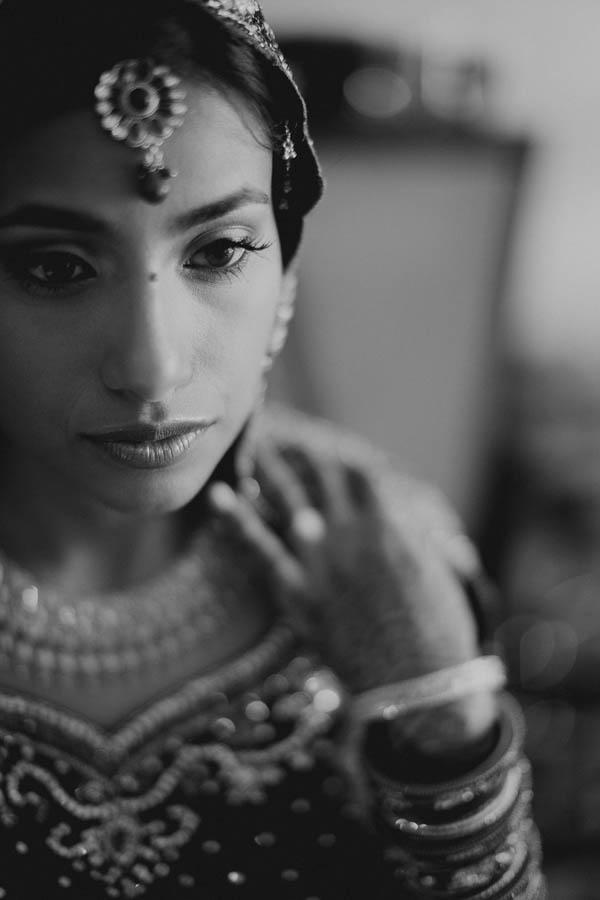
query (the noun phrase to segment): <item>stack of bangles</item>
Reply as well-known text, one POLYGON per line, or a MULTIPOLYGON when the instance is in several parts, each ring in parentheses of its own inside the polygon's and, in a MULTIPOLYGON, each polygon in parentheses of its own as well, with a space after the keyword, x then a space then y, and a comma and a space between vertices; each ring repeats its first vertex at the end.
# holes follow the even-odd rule
POLYGON ((403 896, 414 898, 458 898, 467 900, 546 900, 545 881, 540 872, 541 850, 538 834, 529 814, 532 796, 530 766, 522 754, 524 731, 523 718, 517 703, 507 695, 500 695, 494 747, 483 761, 467 773, 443 782, 406 783, 395 779, 399 761, 381 750, 381 724, 367 730, 365 747, 369 779, 375 796, 378 826, 382 831, 387 848, 386 857, 403 896))

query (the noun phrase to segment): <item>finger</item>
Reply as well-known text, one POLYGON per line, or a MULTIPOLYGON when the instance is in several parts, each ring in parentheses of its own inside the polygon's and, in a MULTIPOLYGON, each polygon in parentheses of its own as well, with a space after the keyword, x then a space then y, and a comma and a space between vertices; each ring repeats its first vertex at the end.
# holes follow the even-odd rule
POLYGON ((313 579, 322 573, 325 560, 323 546, 326 535, 326 527, 322 515, 311 506, 305 488, 290 464, 285 462, 272 446, 263 446, 257 460, 256 473, 267 495, 280 511, 283 519, 283 529, 295 555, 309 571, 313 579))
POLYGON ((288 550, 284 544, 261 518, 259 513, 248 500, 238 497, 228 485, 217 481, 208 491, 209 502, 215 510, 241 540, 250 545, 267 564, 269 577, 281 612, 293 622, 298 633, 306 636, 315 625, 316 605, 314 601, 314 592, 310 590, 307 578, 301 565, 288 550))
POLYGON ((383 513, 382 501, 376 481, 370 473, 349 463, 346 468, 344 473, 350 494, 356 506, 360 509, 361 513, 371 520, 381 520, 383 513))
POLYGON ((255 473, 266 501, 273 507, 285 531, 290 527, 296 510, 311 507, 312 505, 301 479, 290 465, 286 463, 273 445, 266 441, 260 447, 257 453, 255 467, 255 473))
POLYGON ((209 489, 207 496, 212 507, 228 524, 245 544, 250 545, 267 564, 270 572, 279 584, 289 590, 300 591, 304 586, 304 579, 300 565, 273 531, 263 522, 258 513, 248 501, 236 495, 232 489, 225 482, 215 482, 209 489))
POLYGON ((299 448, 295 448, 292 452, 293 463, 297 468, 305 473, 305 478, 311 485, 311 492, 328 525, 332 528, 338 528, 348 524, 355 517, 356 513, 345 476, 343 464, 339 457, 333 455, 320 457, 317 464, 313 461, 299 448))

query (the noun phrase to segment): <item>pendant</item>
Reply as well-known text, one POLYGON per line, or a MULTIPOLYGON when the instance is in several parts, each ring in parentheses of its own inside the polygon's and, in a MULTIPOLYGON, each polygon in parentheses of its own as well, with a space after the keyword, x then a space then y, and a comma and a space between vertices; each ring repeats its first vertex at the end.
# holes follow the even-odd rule
POLYGON ((152 167, 145 164, 141 164, 138 169, 138 183, 139 191, 142 197, 149 202, 156 204, 162 202, 168 195, 170 188, 170 179, 174 178, 174 173, 165 167, 152 167))

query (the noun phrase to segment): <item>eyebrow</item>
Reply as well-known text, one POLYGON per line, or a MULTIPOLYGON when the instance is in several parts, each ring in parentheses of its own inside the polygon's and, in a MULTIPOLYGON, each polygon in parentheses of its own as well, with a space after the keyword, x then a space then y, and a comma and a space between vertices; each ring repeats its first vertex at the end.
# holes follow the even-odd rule
POLYGON ((235 210, 251 204, 264 205, 270 205, 271 199, 267 193, 253 188, 246 187, 233 194, 209 204, 176 217, 168 225, 170 232, 185 231, 205 222, 220 218, 235 210))
MULTIPOLYGON (((89 213, 45 204, 25 204, 0 217, 0 229, 15 227, 33 227, 73 231, 91 234, 105 234, 110 231, 110 226, 106 221, 89 213)), ((250 187, 245 187, 231 195, 174 217, 167 225, 169 232, 181 232, 208 221, 220 218, 235 210, 251 204, 267 205, 271 203, 271 198, 267 193, 250 187)))
POLYGON ((25 204, 0 217, 0 229, 15 227, 37 227, 62 230, 78 231, 88 233, 102 233, 108 230, 105 222, 91 214, 63 208, 40 204, 25 204))

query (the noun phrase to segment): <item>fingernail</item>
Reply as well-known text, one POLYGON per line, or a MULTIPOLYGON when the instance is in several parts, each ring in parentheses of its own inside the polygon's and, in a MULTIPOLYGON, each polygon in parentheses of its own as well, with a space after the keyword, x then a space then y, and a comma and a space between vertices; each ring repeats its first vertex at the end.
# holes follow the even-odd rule
POLYGON ((224 512, 230 512, 236 507, 236 497, 234 492, 225 482, 216 482, 209 487, 209 499, 216 508, 224 512))

